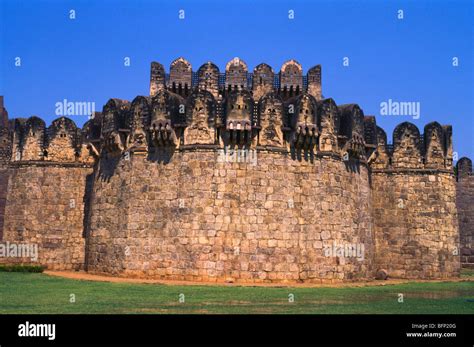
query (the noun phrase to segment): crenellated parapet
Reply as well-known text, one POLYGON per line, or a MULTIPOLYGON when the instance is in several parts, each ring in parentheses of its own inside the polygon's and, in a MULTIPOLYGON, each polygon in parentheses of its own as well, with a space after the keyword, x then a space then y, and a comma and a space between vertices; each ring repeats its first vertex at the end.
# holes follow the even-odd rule
POLYGON ((204 63, 195 73, 184 57, 172 61, 168 74, 160 63, 152 62, 149 95, 137 96, 131 101, 112 98, 80 128, 68 117, 57 118, 49 126, 39 117, 4 119, 0 124, 0 240, 38 242, 42 248, 39 262, 58 269, 83 268, 92 272, 176 280, 209 281, 276 282, 290 283, 369 279, 382 268, 392 277, 413 278, 445 278, 459 275, 459 244, 465 263, 474 263, 472 237, 474 189, 471 160, 463 158, 457 162, 457 183, 453 171, 452 128, 434 122, 426 125, 422 132, 413 124, 406 122, 396 126, 391 143, 373 115, 366 115, 358 104, 337 105, 336 101, 322 96, 320 64, 310 68, 305 76, 299 62, 290 59, 276 72, 268 64, 259 64, 252 71, 242 59, 234 58, 221 70, 211 62, 204 63), (362 245, 361 258, 329 255, 327 250, 335 246, 362 245), (6 202, 5 214, 1 208, 2 200, 6 202))
POLYGON ((340 128, 340 112, 334 100, 330 98, 322 100, 319 104, 319 122, 321 130, 319 141, 319 147, 320 151, 325 152, 337 152, 338 148, 338 139, 340 128))
POLYGON ((8 127, 0 127, 0 164, 5 164, 9 162, 11 158, 12 152, 12 133, 8 127))
POLYGON ((231 146, 292 152, 294 150, 323 155, 331 154, 348 160, 352 158, 364 161, 374 152, 376 145, 376 123, 374 117, 365 119, 362 110, 356 104, 337 106, 334 100, 323 98, 321 91, 321 65, 313 66, 304 77, 301 64, 294 60, 285 62, 277 75, 269 64, 258 64, 250 74, 248 66, 241 58, 234 58, 226 66, 223 74, 213 62, 206 62, 194 73, 190 63, 181 57, 171 63, 169 75, 162 65, 154 61, 151 66, 150 87, 150 96, 138 96, 132 102, 111 98, 104 107, 100 117, 100 125, 96 121, 87 123, 84 144, 95 158, 106 156, 119 156, 125 153, 151 153, 162 147, 184 150, 192 147, 221 148, 231 146), (87 135, 87 131, 93 131, 96 135, 87 135))
POLYGON ((378 127, 374 116, 365 116, 363 110, 356 104, 337 105, 333 99, 323 97, 321 87, 321 66, 317 65, 309 69, 305 77, 301 64, 294 60, 286 61, 277 74, 268 64, 258 64, 250 74, 248 65, 239 57, 227 62, 224 74, 211 62, 204 63, 195 73, 187 60, 181 57, 172 62, 168 75, 162 64, 155 62, 151 65, 150 96, 137 96, 132 102, 113 98, 80 129, 68 118, 60 117, 48 127, 39 117, 18 118, 0 133, 3 142, 2 157, 8 156, 14 161, 86 162, 92 163, 102 157, 119 157, 130 154, 149 154, 161 149, 183 150, 198 148, 218 148, 233 147, 293 153, 303 152, 321 156, 329 155, 345 161, 354 160, 369 164, 372 170, 438 169, 451 170, 453 158, 452 143, 452 128, 434 122, 427 124, 422 135, 416 125, 406 122, 398 125, 393 132, 393 144, 389 144, 384 130, 378 127))
POLYGON ((304 93, 285 100, 275 91, 267 93, 257 102, 253 99, 251 91, 244 89, 230 90, 224 96, 220 95, 217 100, 209 90, 195 88, 187 98, 163 88, 152 97, 137 96, 131 103, 123 100, 112 99, 103 107, 100 126, 89 121, 84 127, 96 133, 92 136, 86 135, 86 146, 91 149, 95 157, 106 156, 120 156, 126 153, 152 153, 162 146, 182 150, 199 147, 206 148, 218 148, 233 147, 292 152, 293 150, 322 155, 334 155, 347 160, 351 158, 365 162, 375 149, 377 128, 374 117, 364 118, 362 110, 356 105, 343 105, 338 107, 332 99, 317 100, 312 94, 304 93))
POLYGON ((273 91, 274 89, 274 82, 275 74, 271 66, 267 64, 263 63, 256 66, 253 72, 252 85, 252 89, 253 95, 256 100, 260 100, 263 96, 273 91))
POLYGON ((456 169, 457 175, 457 177, 458 181, 467 179, 471 177, 473 173, 472 168, 472 160, 466 157, 461 157, 458 161, 456 165, 457 171, 456 169))
POLYGON ((102 113, 101 136, 101 142, 100 149, 109 154, 121 155, 125 148, 126 139, 129 132, 130 131, 127 119, 130 106, 128 101, 117 99, 110 99, 104 107, 102 113))
POLYGON ((98 130, 91 128, 92 120, 86 123, 83 130, 77 127, 73 121, 65 117, 56 118, 48 128, 42 119, 36 116, 28 118, 18 118, 11 120, 8 128, 0 127, 0 140, 2 144, 0 151, 0 155, 3 161, 8 162, 28 162, 81 163, 92 164, 94 159, 91 156, 87 145, 90 141, 91 136, 98 136, 98 130))
POLYGON ((388 145, 387 140, 387 136, 384 130, 378 127, 376 131, 377 137, 377 147, 371 165, 373 169, 388 169, 392 170, 419 169, 435 169, 452 170, 453 153, 452 146, 452 131, 451 126, 442 126, 436 122, 429 123, 424 128, 424 133, 421 135, 417 126, 408 122, 400 123, 394 130, 393 135, 393 145, 388 145))
POLYGON ((167 86, 169 90, 180 95, 187 97, 191 91, 192 87, 192 67, 190 63, 186 60, 181 57, 173 61, 170 66, 170 71, 169 80, 167 86))
POLYGON ((279 72, 275 73, 272 67, 264 63, 257 65, 251 72, 246 62, 236 56, 227 63, 222 73, 217 65, 209 61, 200 66, 197 71, 192 71, 192 65, 182 57, 176 59, 170 64, 169 73, 166 73, 164 66, 157 62, 151 62, 150 83, 150 96, 154 96, 161 90, 165 89, 186 98, 191 94, 194 89, 209 91, 217 101, 220 96, 224 97, 232 91, 247 90, 252 94, 252 98, 257 102, 265 95, 271 92, 277 93, 284 101, 304 93, 310 94, 318 101, 323 99, 322 92, 322 78, 321 65, 317 65, 310 68, 305 75, 301 64, 295 60, 288 60, 281 67, 279 72))
POLYGON ((339 145, 343 150, 345 152, 357 158, 365 158, 365 140, 364 115, 362 109, 356 104, 339 105, 340 120, 339 145))

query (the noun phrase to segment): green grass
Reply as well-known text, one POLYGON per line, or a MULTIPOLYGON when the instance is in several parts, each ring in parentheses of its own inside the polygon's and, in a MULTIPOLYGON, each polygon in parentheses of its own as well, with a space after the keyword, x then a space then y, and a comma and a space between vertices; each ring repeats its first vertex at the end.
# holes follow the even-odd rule
MULTIPOLYGON (((407 314, 438 313, 474 313, 474 281, 431 283, 413 283, 379 286, 332 288, 293 288, 218 286, 174 286, 150 284, 109 283, 66 279, 35 273, 0 273, 0 313, 118 313, 273 313, 277 314, 296 313, 312 314, 383 313, 407 314), (185 294, 185 303, 178 303, 180 293, 185 294), (289 304, 288 297, 290 293, 294 294, 295 302, 289 304), (398 294, 404 294, 404 303, 398 303, 398 294), (76 303, 70 303, 70 294, 75 294, 76 303)), ((474 278, 467 274, 465 279, 474 278)))
POLYGON ((472 278, 473 281, 474 279, 474 269, 469 269, 465 268, 467 269, 462 269, 461 274, 461 278, 472 278))

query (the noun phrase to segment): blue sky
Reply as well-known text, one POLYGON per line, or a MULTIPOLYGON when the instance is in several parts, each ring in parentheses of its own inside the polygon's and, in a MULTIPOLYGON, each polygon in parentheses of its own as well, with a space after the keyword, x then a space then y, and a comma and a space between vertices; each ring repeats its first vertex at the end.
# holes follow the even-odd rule
MULTIPOLYGON (((210 59, 223 71, 227 62, 238 55, 252 70, 258 63, 267 62, 278 72, 283 62, 292 58, 298 60, 306 71, 313 65, 322 64, 323 95, 334 99, 337 104, 358 103, 367 115, 376 115, 378 124, 386 130, 390 140, 395 126, 404 121, 411 121, 423 131, 424 125, 432 121, 453 125, 454 150, 460 156, 474 157, 474 1, 257 1, 142 1, 42 1, 0 0, 0 95, 4 95, 10 117, 40 116, 49 124, 55 117, 55 104, 61 100, 95 102, 99 111, 110 97, 132 100, 136 95, 148 95, 150 62, 156 60, 168 67, 173 59, 182 56, 189 60, 195 69, 210 59), (416 120, 409 116, 380 116, 380 103, 389 100, 421 103, 421 117, 416 120), (76 11, 76 20, 68 19, 71 8, 76 11), (185 20, 178 19, 179 9, 185 10, 185 20), (124 57, 131 57, 131 66, 124 66, 124 57), (295 19, 288 19, 288 10, 294 10, 295 19), (21 57, 21 67, 15 66, 15 57, 21 57), (400 8, 405 17, 401 20, 396 17, 400 8), (349 66, 343 66, 343 57, 349 57, 349 66), (453 57, 459 58, 459 66, 453 66, 453 57)), ((71 117, 80 127, 88 118, 84 116, 71 117)))

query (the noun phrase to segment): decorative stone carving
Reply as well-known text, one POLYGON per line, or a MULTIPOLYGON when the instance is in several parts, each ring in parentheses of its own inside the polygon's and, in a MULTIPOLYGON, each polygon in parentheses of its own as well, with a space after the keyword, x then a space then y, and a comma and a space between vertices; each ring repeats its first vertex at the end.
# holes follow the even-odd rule
POLYGON ((343 155, 346 153, 355 158, 365 158, 364 122, 364 116, 362 111, 358 105, 354 104, 350 104, 346 105, 341 105, 339 108, 341 116, 340 129, 339 133, 342 135, 341 142, 341 146, 343 155))
POLYGON ((445 168, 451 168, 453 165, 453 153, 452 132, 452 126, 450 125, 443 125, 444 141, 443 140, 444 145, 445 155, 445 168))
MULTIPOLYGON (((114 98, 79 131, 71 120, 59 118, 46 130, 44 138, 45 162, 28 162, 37 134, 29 124, 33 119, 17 119, 0 128, 0 167, 0 240, 37 243, 41 248, 38 263, 56 269, 85 269, 91 272, 172 280, 256 282, 316 282, 393 277, 414 278, 443 278, 459 276, 459 257, 468 265, 474 257, 472 239, 473 201, 472 162, 465 157, 458 162, 456 183, 450 160, 452 156, 451 127, 432 124, 425 128, 424 141, 414 124, 404 123, 395 129, 393 151, 384 131, 356 105, 337 106, 332 99, 317 100, 310 89, 318 83, 317 69, 308 72, 308 89, 290 98, 288 85, 299 87, 300 69, 293 63, 282 69, 281 79, 288 81, 287 91, 273 90, 271 67, 260 65, 253 79, 253 97, 249 90, 225 91, 225 81, 213 64, 205 64, 200 76, 191 74, 192 94, 185 100, 166 80, 165 72, 160 66, 153 74, 157 89, 153 98, 139 96, 131 103, 114 98), (362 256, 328 256, 328 246, 333 250, 349 243, 364 246, 362 256), (370 156, 368 160, 345 162, 333 153, 346 150, 354 157, 370 156), (130 156, 125 163, 125 152, 150 151, 145 157, 130 156), (10 144, 18 155, 9 160, 10 144), (233 147, 222 151, 223 144, 233 147), (318 144, 313 154, 307 152, 318 144), (129 246, 134 252, 124 252, 129 246)), ((170 80, 189 79, 190 68, 179 58, 172 66, 170 80)), ((0 262, 22 261, 11 257, 0 257, 0 262)))
POLYGON ((283 123, 284 111, 283 103, 279 96, 273 93, 269 93, 262 98, 259 103, 260 117, 259 121, 260 131, 258 144, 261 146, 280 147, 284 147, 284 135, 282 129, 284 125, 283 123))
POLYGON ((444 167, 445 161, 444 135, 443 129, 440 124, 436 122, 433 122, 426 125, 424 129, 425 156, 425 167, 430 168, 438 167, 440 168, 444 167))
POLYGON ((291 142, 295 148, 299 149, 310 150, 316 145, 319 133, 317 125, 317 104, 315 98, 308 94, 304 94, 292 99, 287 102, 287 110, 294 131, 291 138, 291 142))
POLYGON ((282 65, 280 72, 280 88, 283 99, 287 99, 300 94, 303 90, 303 77, 302 66, 297 61, 293 60, 289 60, 282 65))
POLYGON ((147 98, 140 96, 135 98, 131 105, 130 109, 129 124, 130 132, 127 139, 127 149, 135 153, 147 153, 148 149, 148 145, 147 134, 146 130, 149 126, 150 122, 151 112, 149 104, 147 98))
POLYGON ((160 91, 152 100, 152 112, 150 129, 151 137, 151 144, 156 147, 167 146, 177 146, 178 144, 177 137, 173 125, 179 119, 185 117, 185 102, 183 98, 176 94, 171 93, 167 91, 160 91))
POLYGON ((12 121, 13 125, 12 142, 11 148, 12 154, 12 161, 21 161, 23 141, 25 130, 26 118, 17 118, 12 121))
POLYGON ((369 163, 370 163, 372 168, 377 169, 385 169, 389 167, 390 161, 389 154, 387 146, 387 136, 384 130, 377 126, 377 147, 375 151, 369 159, 369 163))
POLYGON ((102 114, 102 126, 101 126, 103 145, 103 149, 108 153, 115 154, 120 154, 125 150, 126 135, 119 130, 125 129, 126 124, 125 117, 126 105, 128 102, 118 99, 110 99, 104 107, 102 114))
POLYGON ((394 168, 423 168, 423 164, 420 140, 420 134, 418 128, 413 124, 405 121, 396 127, 393 134, 393 147, 394 145, 392 164, 394 168))
POLYGON ((165 85, 165 71, 163 65, 157 62, 153 62, 151 63, 150 84, 150 96, 153 96, 161 90, 163 90, 165 85))
POLYGON ((308 70, 307 76, 308 84, 308 93, 312 95, 318 101, 322 99, 321 75, 321 65, 316 65, 308 70))
POLYGON ((338 143, 337 138, 340 120, 339 112, 337 107, 333 99, 329 98, 323 100, 320 104, 320 115, 321 133, 319 137, 319 150, 325 152, 336 152, 338 148, 338 143))
POLYGON ((224 136, 224 144, 238 144, 242 145, 250 143, 252 135, 252 124, 253 104, 253 100, 249 91, 234 91, 228 94, 226 101, 226 111, 225 122, 226 126, 224 136))
POLYGON ((170 68, 170 77, 168 87, 173 93, 176 93, 184 97, 188 96, 191 90, 192 86, 192 67, 190 63, 184 58, 180 57, 172 62, 170 68))
POLYGON ((48 139, 48 143, 44 155, 44 159, 49 161, 66 162, 72 162, 76 161, 77 152, 76 148, 77 134, 77 128, 74 122, 68 118, 64 117, 60 117, 52 122, 51 126, 47 129, 48 139))
POLYGON ((219 70, 217 66, 211 62, 207 62, 200 67, 198 71, 198 80, 199 78, 198 88, 201 90, 206 90, 210 92, 216 99, 219 94, 219 70))
POLYGON ((37 117, 33 116, 28 119, 25 124, 25 128, 23 140, 22 151, 22 160, 42 160, 43 158, 44 143, 45 129, 45 124, 43 120, 37 117))
POLYGON ((247 77, 248 69, 247 65, 244 61, 237 57, 227 63, 226 68, 226 76, 225 87, 226 91, 247 89, 247 77))
POLYGON ((184 144, 188 145, 191 144, 214 144, 216 140, 215 134, 216 130, 215 124, 216 118, 216 102, 211 93, 204 90, 193 92, 188 100, 186 109, 187 117, 187 126, 184 131, 184 144))
POLYGON ((274 77, 274 72, 272 68, 268 65, 263 63, 256 66, 253 72, 253 83, 252 87, 253 95, 254 100, 258 101, 263 96, 273 91, 274 77))
POLYGON ((91 117, 84 125, 81 131, 81 143, 80 156, 79 161, 84 162, 91 163, 96 160, 100 157, 100 140, 101 134, 102 116, 102 112, 95 112, 91 117))

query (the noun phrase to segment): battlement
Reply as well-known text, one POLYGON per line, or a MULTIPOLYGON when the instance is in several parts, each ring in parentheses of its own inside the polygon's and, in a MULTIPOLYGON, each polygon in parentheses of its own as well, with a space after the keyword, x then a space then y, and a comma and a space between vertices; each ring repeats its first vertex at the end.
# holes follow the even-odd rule
POLYGON ((473 176, 472 175, 473 171, 472 170, 472 160, 466 157, 461 157, 458 161, 456 165, 457 170, 457 177, 458 181, 461 180, 468 179, 473 176))
POLYGON ((60 117, 54 120, 48 128, 43 120, 35 115, 29 118, 18 118, 11 120, 9 128, 0 127, 0 138, 2 145, 0 152, 5 161, 16 162, 34 162, 38 161, 57 162, 63 162, 68 163, 72 162, 93 163, 93 158, 90 154, 86 146, 87 140, 90 135, 88 126, 90 122, 86 123, 82 131, 71 119, 64 117, 60 117))
POLYGON ((449 125, 442 126, 436 122, 431 122, 424 127, 424 132, 421 136, 419 129, 414 124, 407 122, 403 122, 394 129, 393 136, 393 141, 390 146, 387 141, 387 136, 384 130, 379 127, 376 128, 377 138, 377 148, 371 160, 371 166, 373 170, 424 170, 438 169, 452 171, 453 158, 452 139, 452 127, 449 125))
POLYGON ((264 63, 257 65, 252 72, 249 72, 248 65, 241 59, 237 57, 226 63, 225 72, 220 72, 219 68, 213 62, 208 62, 202 65, 197 71, 193 71, 190 63, 181 56, 170 64, 169 74, 165 72, 163 65, 157 62, 151 62, 150 87, 150 96, 154 96, 159 91, 165 89, 185 97, 189 96, 193 89, 208 90, 216 99, 220 95, 225 96, 229 91, 246 90, 252 93, 254 99, 258 101, 260 97, 272 91, 278 93, 283 100, 307 92, 318 100, 322 99, 321 88, 321 65, 316 65, 309 69, 306 75, 303 71, 301 64, 294 60, 289 60, 283 64, 278 74, 268 65, 264 63))
POLYGON ((70 119, 63 117, 56 119, 47 129, 43 120, 34 116, 27 119, 15 119, 9 129, 0 128, 0 135, 4 141, 3 157, 10 156, 12 161, 50 161, 91 163, 102 156, 117 157, 125 153, 146 155, 162 148, 180 149, 236 147, 310 155, 333 155, 346 161, 354 159, 369 164, 373 170, 416 170, 433 169, 452 170, 452 126, 442 126, 436 122, 426 125, 423 136, 415 125, 405 122, 397 126, 393 134, 393 145, 388 145, 386 132, 377 125, 375 116, 366 116, 357 104, 337 105, 332 98, 323 99, 321 92, 321 66, 317 65, 309 69, 304 79, 302 66, 292 59, 284 63, 277 76, 269 65, 261 64, 254 68, 253 74, 249 73, 247 63, 236 57, 227 64, 223 76, 215 64, 207 62, 194 73, 190 64, 183 57, 172 61, 168 76, 160 63, 151 63, 150 96, 137 96, 132 102, 113 98, 80 129, 70 119))
POLYGON ((57 118, 48 126, 38 117, 7 119, 0 128, 0 240, 36 242, 41 246, 40 262, 56 269, 84 268, 91 272, 140 277, 201 281, 282 282, 316 282, 373 278, 378 269, 385 269, 390 276, 406 278, 445 278, 459 275, 460 257, 452 251, 459 248, 459 225, 464 228, 462 253, 466 264, 474 258, 471 254, 473 183, 471 161, 463 157, 457 164, 457 183, 453 171, 452 128, 434 122, 427 124, 422 135, 415 125, 404 121, 393 131, 393 144, 389 144, 384 130, 356 104, 337 105, 333 99, 323 97, 321 91, 321 66, 313 66, 304 76, 301 65, 293 60, 285 62, 277 75, 268 64, 260 64, 249 74, 247 64, 238 58, 231 59, 223 73, 210 61, 194 72, 186 59, 179 58, 171 63, 169 75, 156 61, 151 64, 150 95, 136 97, 131 101, 112 98, 80 128, 68 117, 57 118), (362 259, 329 256, 323 251, 330 246, 349 244, 359 244, 366 250, 362 259), (228 149, 255 150, 256 163, 221 160, 228 149))

